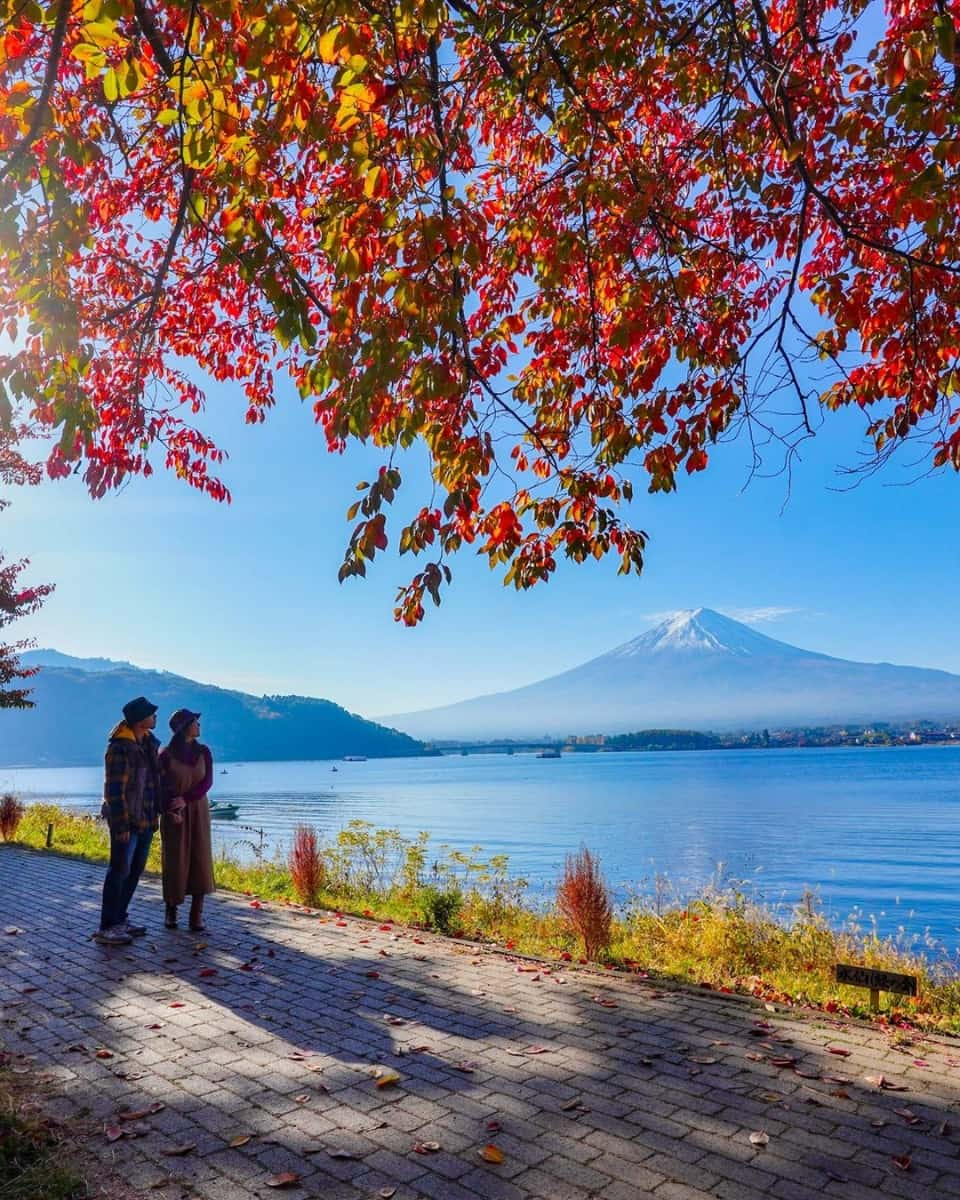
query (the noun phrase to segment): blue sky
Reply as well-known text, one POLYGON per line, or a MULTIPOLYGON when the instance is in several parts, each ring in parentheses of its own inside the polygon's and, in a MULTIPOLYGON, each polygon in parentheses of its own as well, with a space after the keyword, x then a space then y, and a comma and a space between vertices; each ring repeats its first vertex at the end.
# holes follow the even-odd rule
MULTIPOLYGON (((30 579, 56 582, 57 589, 40 614, 15 628, 65 652, 118 658, 257 693, 297 693, 327 697, 367 716, 407 711, 520 685, 573 666, 638 634, 665 612, 704 605, 736 616, 767 613, 759 628, 774 637, 842 657, 960 669, 955 623, 960 570, 957 533, 960 481, 952 473, 915 481, 909 458, 847 492, 834 467, 857 460, 863 418, 850 412, 830 416, 797 465, 789 498, 784 477, 747 481, 747 449, 742 442, 716 448, 709 471, 681 482, 679 494, 637 498, 634 519, 651 535, 645 575, 618 579, 613 562, 561 568, 552 582, 523 595, 505 588, 483 559, 467 553, 454 560, 454 585, 420 628, 409 630, 392 621, 394 592, 415 570, 415 560, 389 553, 376 561, 366 579, 337 584, 336 575, 349 529, 344 514, 358 480, 369 476, 380 458, 359 445, 343 457, 329 455, 308 406, 289 396, 261 427, 245 427, 240 396, 214 388, 204 422, 232 455, 223 472, 235 498, 231 506, 212 503, 163 472, 94 503, 76 479, 16 492, 0 526, 5 553, 31 556, 30 579)), ((426 474, 419 454, 403 463, 410 504, 427 498, 426 474)))

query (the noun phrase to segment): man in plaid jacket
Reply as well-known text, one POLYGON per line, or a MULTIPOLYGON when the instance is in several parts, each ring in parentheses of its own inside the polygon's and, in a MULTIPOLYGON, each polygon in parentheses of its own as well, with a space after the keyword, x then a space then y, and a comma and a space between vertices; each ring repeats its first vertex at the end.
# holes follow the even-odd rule
POLYGON ((146 927, 129 922, 128 908, 148 858, 152 837, 157 828, 160 804, 159 743, 152 731, 156 724, 157 707, 141 695, 123 707, 124 719, 111 732, 105 757, 105 777, 103 814, 110 830, 110 861, 104 885, 100 927, 93 938, 103 945, 123 945, 146 933, 146 927))

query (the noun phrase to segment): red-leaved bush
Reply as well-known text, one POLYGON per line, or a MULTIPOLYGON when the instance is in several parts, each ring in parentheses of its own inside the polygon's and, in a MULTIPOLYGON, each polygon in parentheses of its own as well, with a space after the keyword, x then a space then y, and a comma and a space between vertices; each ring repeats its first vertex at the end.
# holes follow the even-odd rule
POLYGON ((20 822, 24 814, 24 807, 14 795, 7 793, 0 798, 0 836, 4 841, 11 840, 15 835, 20 822))
POLYGON ((294 889, 299 900, 307 906, 314 907, 318 904, 325 877, 325 866, 317 833, 314 827, 301 824, 295 827, 293 842, 288 861, 289 870, 294 889))
POLYGON ((586 958, 594 962, 609 945, 613 912, 610 896, 600 872, 599 858, 582 846, 578 853, 566 857, 564 872, 557 890, 557 907, 561 915, 583 940, 586 958))

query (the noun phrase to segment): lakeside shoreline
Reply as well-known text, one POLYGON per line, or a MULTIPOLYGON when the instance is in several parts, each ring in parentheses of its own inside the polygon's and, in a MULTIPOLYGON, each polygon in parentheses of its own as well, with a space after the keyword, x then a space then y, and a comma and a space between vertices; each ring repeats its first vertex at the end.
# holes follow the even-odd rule
MULTIPOLYGON (((736 891, 706 891, 677 908, 661 899, 615 916, 600 967, 751 996, 776 1003, 868 1018, 867 996, 834 980, 835 962, 847 961, 920 978, 917 998, 910 1000, 886 997, 879 1020, 960 1034, 960 976, 954 963, 931 962, 886 938, 830 927, 812 896, 800 897, 791 923, 736 891)), ((428 866, 426 834, 411 842, 388 830, 373 830, 355 822, 322 848, 322 891, 304 900, 286 864, 276 860, 246 866, 222 854, 214 861, 218 887, 246 897, 253 907, 266 902, 297 905, 442 933, 461 941, 475 940, 547 961, 587 963, 577 934, 553 907, 543 912, 525 904, 525 882, 510 875, 508 862, 492 857, 485 860, 452 852, 441 868, 428 866)), ((99 864, 108 860, 108 840, 101 822, 47 806, 27 807, 16 843, 41 854, 61 854, 99 864), (47 826, 55 828, 53 849, 45 847, 47 826)), ((149 866, 156 875, 160 857, 155 843, 149 866)))
MULTIPOLYGON (((250 757, 241 761, 223 760, 222 767, 229 768, 278 764, 336 764, 360 761, 384 763, 478 756, 489 757, 536 757, 539 749, 558 749, 562 757, 633 754, 710 754, 719 752, 754 751, 774 752, 812 750, 960 749, 960 731, 955 736, 917 739, 899 735, 895 739, 859 741, 773 740, 765 744, 759 740, 731 740, 712 745, 640 745, 579 744, 561 740, 488 744, 480 742, 442 744, 419 753, 402 755, 368 755, 360 759, 348 756, 317 758, 264 758, 250 757)), ((102 759, 84 760, 65 759, 24 762, 0 762, 0 771, 67 770, 102 769, 102 759)), ((726 737, 695 731, 667 731, 672 733, 687 732, 696 737, 726 737)), ((744 737, 757 738, 761 735, 751 734, 744 737)))

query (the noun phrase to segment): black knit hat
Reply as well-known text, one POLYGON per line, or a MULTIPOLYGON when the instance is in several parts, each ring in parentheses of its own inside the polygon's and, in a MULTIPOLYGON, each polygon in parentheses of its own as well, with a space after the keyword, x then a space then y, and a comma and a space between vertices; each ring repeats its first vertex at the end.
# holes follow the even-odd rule
POLYGON ((128 724, 135 725, 145 720, 157 712, 157 707, 142 695, 126 703, 122 709, 124 717, 128 724))

